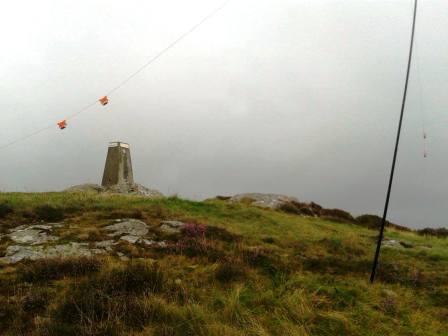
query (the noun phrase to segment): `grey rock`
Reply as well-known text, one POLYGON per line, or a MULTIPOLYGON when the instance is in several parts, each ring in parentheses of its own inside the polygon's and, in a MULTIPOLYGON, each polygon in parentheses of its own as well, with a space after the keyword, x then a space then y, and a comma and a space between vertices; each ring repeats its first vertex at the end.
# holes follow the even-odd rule
POLYGON ((106 253, 105 249, 97 248, 90 249, 88 243, 77 243, 73 242, 68 244, 49 246, 24 246, 14 245, 10 246, 6 249, 6 253, 4 257, 0 258, 0 261, 10 264, 26 259, 34 260, 55 257, 68 257, 85 256, 89 257, 100 254, 106 253))
POLYGON ((116 243, 112 240, 108 240, 106 241, 96 242, 95 245, 95 247, 106 250, 106 251, 111 252, 112 250, 112 246, 116 245, 118 243, 116 243))
POLYGON ((56 222, 58 223, 48 223, 45 225, 51 226, 52 230, 54 228, 60 228, 65 226, 65 224, 64 223, 60 223, 56 222))
POLYGON ((157 245, 162 248, 166 248, 168 246, 166 242, 164 241, 160 241, 162 242, 158 242, 157 245))
POLYGON ((50 231, 54 228, 59 228, 64 226, 64 224, 62 223, 49 223, 45 224, 40 224, 30 225, 24 224, 26 225, 21 225, 17 227, 10 229, 9 232, 14 232, 21 231, 27 229, 34 229, 41 230, 50 231))
POLYGON ((129 260, 129 256, 128 258, 124 253, 120 252, 118 252, 117 255, 119 256, 120 260, 125 261, 129 260))
POLYGON ((110 225, 105 227, 104 230, 113 232, 108 235, 113 237, 117 236, 126 235, 140 236, 139 237, 146 235, 148 232, 148 225, 140 220, 134 219, 128 219, 112 225, 110 225))
POLYGON ((6 252, 4 257, 0 258, 0 260, 4 262, 9 264, 11 263, 15 263, 24 259, 37 260, 35 259, 44 258, 44 254, 42 252, 40 248, 36 248, 20 246, 13 245, 7 247, 6 252))
POLYGON ((286 203, 293 202, 291 201, 298 202, 300 201, 297 198, 289 196, 277 194, 252 193, 251 193, 246 193, 242 194, 238 194, 230 198, 229 202, 239 202, 243 200, 250 200, 252 205, 267 208, 277 209, 286 203))
POLYGON ((7 236, 16 243, 22 244, 37 245, 45 243, 51 241, 55 241, 59 239, 58 237, 52 236, 41 230, 32 228, 28 228, 9 233, 7 236))
POLYGON ((131 190, 131 193, 135 193, 135 194, 151 198, 162 198, 165 196, 159 191, 154 189, 150 189, 142 185, 138 184, 134 184, 131 190))
POLYGON ((173 220, 165 220, 167 221, 162 221, 160 226, 159 229, 160 230, 163 232, 171 234, 174 233, 179 233, 181 230, 186 224, 182 222, 173 220))
POLYGON ((138 242, 139 242, 140 238, 139 236, 129 235, 125 235, 127 236, 123 236, 119 239, 122 240, 126 241, 132 244, 134 244, 138 242))
POLYGON ((163 248, 167 247, 167 243, 164 241, 156 242, 158 241, 143 239, 142 240, 141 242, 145 245, 149 247, 159 247, 163 248))
POLYGON ((49 232, 54 228, 62 227, 64 225, 60 223, 46 223, 48 224, 22 225, 15 228, 9 230, 10 233, 6 235, 8 237, 16 243, 22 244, 33 245, 37 245, 52 241, 55 241, 59 239, 58 237, 50 235, 49 232))
POLYGON ((68 188, 63 191, 68 192, 92 192, 96 193, 103 192, 104 190, 104 188, 97 184, 87 184, 76 185, 68 188))
POLYGON ((165 196, 157 190, 147 188, 142 185, 135 183, 130 184, 122 183, 123 184, 118 184, 104 188, 104 192, 113 193, 128 194, 147 197, 150 198, 162 198, 165 196))
POLYGON ((142 239, 142 241, 141 241, 144 245, 148 246, 152 246, 157 244, 157 242, 153 240, 142 239))
POLYGON ((399 242, 399 241, 392 239, 384 239, 383 242, 383 247, 399 248, 402 247, 399 242))
POLYGON ((14 232, 23 230, 29 228, 29 225, 21 225, 19 226, 18 226, 14 228, 7 230, 10 232, 14 232))
POLYGON ((97 184, 86 184, 76 185, 68 188, 63 191, 70 192, 97 193, 109 193, 128 194, 147 197, 150 198, 163 198, 164 196, 160 191, 148 188, 142 185, 135 183, 120 183, 112 186, 104 187, 97 184))
POLYGON ((44 230, 48 231, 52 230, 53 227, 50 225, 33 225, 29 227, 29 229, 33 229, 44 230))
POLYGON ((113 241, 115 240, 108 240, 104 241, 96 242, 95 245, 96 247, 103 248, 111 247, 112 246, 117 244, 113 241))

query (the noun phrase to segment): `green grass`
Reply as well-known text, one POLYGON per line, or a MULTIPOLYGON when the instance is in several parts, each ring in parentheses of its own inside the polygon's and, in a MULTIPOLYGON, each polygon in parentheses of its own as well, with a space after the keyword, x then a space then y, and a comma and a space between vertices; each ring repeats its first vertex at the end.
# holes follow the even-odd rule
MULTIPOLYGON (((69 224, 59 232, 64 241, 103 239, 100 228, 115 218, 139 218, 153 226, 165 219, 177 219, 207 226, 207 233, 201 237, 179 236, 168 237, 173 247, 162 250, 123 245, 118 247, 134 258, 126 262, 114 257, 91 260, 85 258, 24 263, 0 267, 0 335, 161 335, 202 335, 206 336, 263 335, 448 335, 448 239, 420 236, 415 233, 388 229, 385 237, 412 244, 412 248, 383 248, 377 282, 371 285, 368 281, 377 232, 352 223, 339 223, 221 201, 193 202, 176 197, 154 200, 139 197, 75 193, 0 193, 0 204, 8 204, 8 211, 0 221, 3 230, 22 224, 55 218, 69 224)), ((1 241, 1 247, 5 248, 10 242, 1 241)))

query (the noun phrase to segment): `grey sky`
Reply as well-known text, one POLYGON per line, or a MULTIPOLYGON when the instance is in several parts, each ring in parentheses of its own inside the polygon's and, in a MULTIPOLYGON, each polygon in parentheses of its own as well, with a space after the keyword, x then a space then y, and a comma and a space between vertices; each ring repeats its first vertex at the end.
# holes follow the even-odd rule
MULTIPOLYGON (((405 75, 412 11, 412 0, 380 1, 350 0, 246 0, 231 2, 216 16, 110 97, 111 103, 105 108, 98 105, 71 121, 66 130, 51 129, 0 153, 0 189, 14 191, 60 190, 71 185, 87 182, 100 182, 108 141, 121 140, 131 143, 135 177, 138 182, 166 193, 198 199, 216 195, 255 191, 283 193, 318 202, 327 207, 339 207, 355 213, 381 213, 389 170, 405 75)), ((2 52, 0 56, 0 145, 66 117, 107 92, 221 3, 209 0, 121 1, 17 1, 3 2, 0 14, 0 39, 2 52)), ((448 226, 445 207, 448 183, 446 150, 448 69, 447 62, 448 2, 440 0, 421 0, 418 14, 416 55, 412 69, 408 103, 390 212, 390 220, 414 227, 448 226), (429 158, 422 158, 422 125, 427 125, 429 158)))

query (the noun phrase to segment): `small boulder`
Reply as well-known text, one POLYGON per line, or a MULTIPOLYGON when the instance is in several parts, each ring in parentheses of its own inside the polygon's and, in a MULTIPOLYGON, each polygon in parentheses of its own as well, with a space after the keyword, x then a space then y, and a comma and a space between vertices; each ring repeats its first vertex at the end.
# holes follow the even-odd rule
POLYGON ((117 252, 117 254, 120 259, 120 260, 124 261, 128 261, 129 260, 129 256, 128 258, 124 253, 120 252, 117 252))
POLYGON ((160 241, 160 242, 152 240, 142 239, 142 241, 141 241, 145 246, 150 247, 155 247, 164 248, 168 246, 166 242, 164 241, 160 241))
POLYGON ((58 237, 48 234, 52 227, 47 225, 35 225, 27 226, 25 225, 11 230, 12 232, 6 235, 9 238, 16 243, 20 244, 31 245, 37 245, 52 241, 55 241, 59 239, 58 237))
POLYGON ((142 243, 147 246, 153 246, 157 244, 157 242, 153 240, 143 239, 142 238, 142 243))
POLYGON ((132 244, 134 244, 138 242, 141 238, 138 236, 131 235, 128 235, 120 237, 120 240, 123 240, 128 242, 132 244))
POLYGON ((108 236, 114 237, 124 235, 130 235, 139 237, 144 236, 148 233, 148 225, 140 220, 134 219, 127 219, 115 224, 110 225, 105 227, 104 230, 112 232, 108 236))
POLYGON ((97 248, 104 249, 109 252, 113 251, 112 250, 112 246, 116 245, 117 243, 114 242, 114 240, 107 240, 105 241, 95 242, 95 247, 97 248))
POLYGON ((397 240, 391 239, 384 239, 383 242, 383 246, 386 247, 398 248, 402 246, 400 244, 397 240))
POLYGON ((162 232, 170 234, 179 233, 186 224, 182 222, 174 220, 165 220, 167 221, 162 221, 160 226, 159 228, 162 232))

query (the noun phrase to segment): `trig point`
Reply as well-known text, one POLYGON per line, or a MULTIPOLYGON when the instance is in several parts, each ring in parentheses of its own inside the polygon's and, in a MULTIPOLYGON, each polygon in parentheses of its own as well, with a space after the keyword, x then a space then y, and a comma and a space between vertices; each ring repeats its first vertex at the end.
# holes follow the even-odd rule
POLYGON ((103 193, 101 192, 120 194, 130 194, 153 198, 157 198, 164 197, 163 194, 156 190, 147 188, 134 182, 132 165, 129 144, 117 141, 109 143, 106 161, 102 181, 102 186, 94 184, 84 184, 71 187, 65 190, 72 192, 87 192, 85 191, 103 193))
POLYGON ((130 186, 134 185, 133 173, 130 152, 130 148, 129 144, 121 142, 110 142, 109 145, 102 182, 102 187, 121 186, 130 186))

